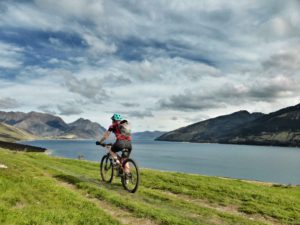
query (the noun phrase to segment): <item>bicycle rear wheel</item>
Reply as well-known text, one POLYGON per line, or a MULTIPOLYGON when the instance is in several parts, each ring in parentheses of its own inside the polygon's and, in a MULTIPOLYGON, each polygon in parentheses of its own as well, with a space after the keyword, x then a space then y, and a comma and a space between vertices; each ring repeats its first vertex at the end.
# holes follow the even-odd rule
POLYGON ((106 155, 102 157, 100 165, 100 173, 102 180, 108 183, 111 183, 113 179, 114 174, 114 170, 112 162, 108 155, 106 155))
POLYGON ((126 164, 130 171, 129 173, 125 173, 124 171, 124 175, 121 178, 122 184, 124 188, 125 189, 129 192, 134 193, 137 191, 140 181, 140 174, 139 169, 135 161, 134 160, 129 158, 130 159, 126 159, 123 163, 123 167, 124 169, 126 164))

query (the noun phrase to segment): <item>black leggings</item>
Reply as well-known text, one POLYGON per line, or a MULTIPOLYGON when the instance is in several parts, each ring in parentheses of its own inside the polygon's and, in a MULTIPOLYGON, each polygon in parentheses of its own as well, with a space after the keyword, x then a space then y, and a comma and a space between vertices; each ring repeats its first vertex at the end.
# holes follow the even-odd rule
POLYGON ((122 151, 124 149, 128 149, 129 153, 129 155, 132 149, 131 141, 125 140, 117 140, 112 146, 111 150, 116 153, 117 152, 122 151))

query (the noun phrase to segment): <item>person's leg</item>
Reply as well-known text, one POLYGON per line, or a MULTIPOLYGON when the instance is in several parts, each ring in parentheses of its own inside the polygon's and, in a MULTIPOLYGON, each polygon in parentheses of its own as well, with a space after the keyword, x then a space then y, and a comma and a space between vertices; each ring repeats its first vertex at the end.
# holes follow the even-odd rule
POLYGON ((119 140, 117 140, 112 146, 110 150, 110 153, 113 159, 117 160, 116 161, 120 160, 119 157, 120 156, 116 153, 122 150, 123 149, 122 146, 122 142, 121 144, 119 140))
MULTIPOLYGON (((128 159, 131 152, 132 148, 131 142, 127 141, 125 145, 126 145, 126 149, 128 150, 128 159)), ((128 174, 130 173, 130 168, 129 163, 126 163, 124 167, 124 172, 128 174)))
POLYGON ((110 153, 113 159, 115 159, 117 161, 118 160, 118 156, 114 151, 110 150, 110 153))

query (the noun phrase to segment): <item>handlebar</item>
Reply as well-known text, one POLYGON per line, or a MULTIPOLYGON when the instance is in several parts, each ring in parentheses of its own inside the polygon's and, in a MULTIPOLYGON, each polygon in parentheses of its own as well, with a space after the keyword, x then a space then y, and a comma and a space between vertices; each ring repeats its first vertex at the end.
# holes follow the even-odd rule
POLYGON ((101 145, 103 147, 109 147, 113 145, 112 143, 108 143, 108 144, 101 143, 98 141, 96 141, 96 145, 101 145))

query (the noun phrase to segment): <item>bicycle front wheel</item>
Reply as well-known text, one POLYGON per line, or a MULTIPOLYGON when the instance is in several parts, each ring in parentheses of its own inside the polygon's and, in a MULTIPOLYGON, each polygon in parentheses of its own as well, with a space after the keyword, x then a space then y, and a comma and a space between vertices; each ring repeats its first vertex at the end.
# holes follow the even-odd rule
POLYGON ((134 193, 137 191, 140 181, 140 174, 139 169, 135 161, 134 160, 129 158, 130 159, 127 159, 123 162, 124 174, 121 178, 122 184, 125 189, 129 192, 134 193))
POLYGON ((100 165, 100 173, 102 180, 108 183, 111 183, 113 179, 114 174, 114 170, 112 162, 108 155, 106 155, 102 157, 100 165))

